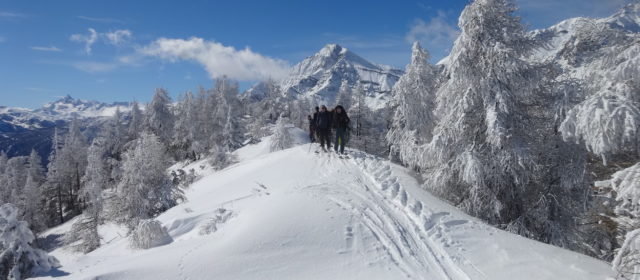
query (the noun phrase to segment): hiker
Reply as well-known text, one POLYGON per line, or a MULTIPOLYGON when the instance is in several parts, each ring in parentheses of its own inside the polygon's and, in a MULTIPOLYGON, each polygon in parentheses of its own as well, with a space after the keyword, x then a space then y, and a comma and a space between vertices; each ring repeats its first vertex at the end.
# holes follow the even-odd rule
POLYGON ((317 113, 316 122, 316 130, 318 137, 320 141, 320 145, 325 152, 331 148, 330 138, 330 134, 332 117, 326 106, 322 105, 319 112, 317 113), (326 142, 326 148, 324 147, 326 142))
POLYGON ((311 115, 308 115, 309 127, 309 135, 310 141, 311 143, 315 142, 315 133, 316 127, 315 129, 315 124, 311 115))
POLYGON ((313 117, 312 121, 314 125, 314 138, 317 140, 319 138, 317 128, 317 117, 319 113, 319 108, 317 105, 315 108, 315 112, 313 113, 313 117))
POLYGON ((350 120, 346 112, 342 106, 339 105, 334 108, 333 120, 332 122, 333 126, 336 130, 336 138, 334 144, 334 148, 337 153, 344 154, 345 145, 348 140, 348 136, 349 124, 350 120))

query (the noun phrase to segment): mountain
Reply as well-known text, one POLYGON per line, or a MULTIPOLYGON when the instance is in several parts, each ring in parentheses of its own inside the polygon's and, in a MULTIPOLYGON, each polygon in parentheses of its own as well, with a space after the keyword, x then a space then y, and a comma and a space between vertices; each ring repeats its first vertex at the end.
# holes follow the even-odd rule
MULTIPOLYGON (((366 103, 373 109, 379 109, 384 107, 390 99, 392 86, 397 82, 403 71, 389 66, 372 63, 343 47, 336 44, 328 44, 317 53, 305 59, 293 67, 289 76, 281 81, 280 86, 286 96, 294 98, 306 98, 314 104, 325 104, 333 107, 340 88, 343 84, 354 90, 358 85, 362 85, 366 96, 366 103)), ((246 96, 258 100, 264 97, 265 83, 259 83, 245 93, 246 96)))
MULTIPOLYGON (((271 136, 256 145, 248 145, 234 152, 239 162, 221 171, 213 171, 205 160, 186 165, 178 164, 171 169, 195 169, 200 178, 185 190, 186 201, 155 218, 167 229, 171 243, 146 250, 131 249, 123 227, 107 222, 99 228, 102 247, 85 255, 68 250, 64 245, 55 245, 49 253, 59 259, 63 267, 49 275, 41 275, 38 279, 157 279, 159 275, 167 279, 476 279, 506 280, 511 279, 554 279, 599 280, 613 277, 613 272, 607 263, 579 254, 521 237, 492 227, 466 214, 424 191, 410 170, 380 158, 355 150, 348 150, 350 159, 340 159, 333 154, 316 155, 310 151, 306 133, 296 128, 289 128, 297 145, 287 150, 269 153, 271 136)), ((71 221, 42 233, 41 237, 53 244, 57 244, 76 220, 71 221)))
POLYGON ((56 127, 64 131, 68 122, 74 118, 78 119, 90 127, 93 122, 98 121, 106 117, 113 116, 118 108, 122 112, 128 112, 130 109, 129 103, 123 102, 117 102, 109 104, 96 101, 90 101, 75 99, 68 95, 60 99, 46 104, 42 108, 32 109, 19 108, 0 106, 0 148, 10 156, 17 156, 28 155, 32 149, 36 149, 42 158, 46 159, 50 150, 52 136, 56 127))
POLYGON ((549 28, 531 31, 528 35, 536 45, 529 59, 536 62, 550 61, 557 62, 562 68, 565 77, 584 79, 589 79, 594 76, 605 79, 602 86, 606 86, 614 79, 627 79, 633 76, 638 77, 638 66, 640 66, 640 47, 637 43, 640 38, 640 1, 626 6, 610 17, 597 19, 580 17, 563 21, 549 28))

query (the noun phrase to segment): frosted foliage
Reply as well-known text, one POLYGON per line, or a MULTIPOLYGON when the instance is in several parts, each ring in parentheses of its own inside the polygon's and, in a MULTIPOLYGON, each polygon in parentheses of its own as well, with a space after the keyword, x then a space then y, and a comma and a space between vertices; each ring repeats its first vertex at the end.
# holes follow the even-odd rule
MULTIPOLYGON (((618 215, 630 216, 636 219, 640 218, 640 162, 628 168, 620 171, 613 174, 611 182, 612 182, 612 186, 617 193, 616 198, 619 204, 616 207, 616 211, 618 215)), ((640 227, 640 224, 636 225, 640 227)))
POLYGON ((220 170, 230 165, 234 162, 234 156, 230 153, 224 148, 218 145, 211 150, 209 158, 209 162, 212 167, 216 170, 220 170))
POLYGON ((59 267, 59 263, 57 259, 48 255, 45 251, 32 247, 35 237, 29 228, 26 222, 18 220, 18 210, 13 204, 5 204, 0 207, 0 279, 23 279, 27 278, 34 273, 48 271, 53 268, 59 267))
POLYGON ((429 57, 428 53, 420 47, 419 43, 414 43, 413 48, 411 64, 407 66, 406 72, 395 85, 393 89, 393 106, 395 107, 391 126, 386 137, 391 146, 392 155, 396 156, 406 164, 414 167, 417 166, 421 153, 417 151, 419 145, 430 141, 432 136, 431 133, 436 124, 436 120, 433 112, 435 108, 435 95, 436 71, 429 65, 427 61, 429 57))
POLYGON ((533 74, 528 64, 519 58, 524 51, 526 44, 522 27, 516 18, 511 15, 514 9, 509 1, 497 0, 483 0, 474 2, 466 7, 460 19, 461 35, 455 43, 451 56, 451 62, 445 70, 450 79, 438 90, 436 114, 439 120, 430 143, 424 147, 426 153, 418 164, 433 173, 427 176, 427 186, 451 200, 459 202, 462 207, 471 213, 494 221, 501 220, 501 203, 495 194, 502 193, 503 198, 516 195, 527 183, 531 156, 526 145, 532 142, 526 132, 526 118, 520 102, 532 94, 532 87, 536 84, 526 80, 533 74))
POLYGON ((618 274, 618 279, 625 279, 636 280, 640 279, 640 229, 636 229, 626 234, 625 241, 617 253, 615 258, 612 263, 614 269, 618 274))
POLYGON ((143 219, 150 218, 176 205, 178 200, 182 198, 182 191, 177 187, 172 184, 166 172, 167 161, 165 151, 163 146, 155 135, 151 134, 143 133, 136 143, 135 147, 125 153, 123 167, 123 176, 117 188, 117 201, 118 205, 114 208, 119 210, 116 219, 122 219, 131 226, 137 224, 138 219, 143 219))
POLYGON ((155 220, 141 220, 135 229, 132 233, 130 237, 130 244, 132 248, 141 249, 147 249, 168 244, 172 242, 173 240, 169 234, 164 226, 159 222, 155 220))
POLYGON ((293 141, 287 126, 288 126, 288 118, 281 115, 276 124, 275 129, 271 143, 270 149, 272 152, 282 150, 289 148, 293 145, 293 141))
POLYGON ((592 153, 602 156, 606 165, 606 155, 615 154, 623 151, 629 147, 637 148, 640 125, 640 109, 637 102, 621 93, 626 92, 632 95, 633 91, 630 87, 623 84, 605 93, 596 95, 584 101, 569 111, 567 117, 560 126, 560 130, 563 134, 564 139, 568 141, 573 141, 585 144, 592 153))
POLYGON ((171 140, 174 124, 174 117, 171 111, 171 98, 166 90, 158 88, 150 104, 149 103, 145 112, 145 128, 158 136, 163 143, 168 144, 171 140))

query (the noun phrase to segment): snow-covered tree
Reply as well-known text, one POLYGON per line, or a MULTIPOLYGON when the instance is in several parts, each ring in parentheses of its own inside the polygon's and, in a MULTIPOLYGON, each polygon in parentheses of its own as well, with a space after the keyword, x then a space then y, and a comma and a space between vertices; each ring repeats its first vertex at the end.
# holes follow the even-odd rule
POLYGON ((27 278, 35 273, 42 272, 46 272, 53 268, 59 267, 59 263, 57 259, 48 255, 45 251, 35 248, 33 245, 35 237, 29 228, 28 223, 18 219, 19 210, 13 204, 5 204, 0 207, 0 279, 14 279, 19 280, 27 278))
POLYGON ((65 204, 68 210, 72 215, 76 215, 80 213, 82 207, 81 202, 78 197, 78 193, 81 187, 81 180, 86 167, 87 153, 87 140, 80 128, 80 121, 74 118, 71 123, 63 145, 55 159, 59 176, 57 179, 62 185, 66 199, 65 204))
POLYGON ((176 205, 183 197, 182 191, 172 184, 166 170, 168 163, 164 146, 154 134, 144 133, 136 141, 135 146, 124 154, 123 171, 123 176, 117 187, 116 197, 112 209, 116 210, 113 217, 116 221, 127 224, 132 228, 136 226, 139 220, 151 218, 176 205))
POLYGON ((141 131, 143 125, 144 117, 141 110, 140 110, 138 102, 134 101, 133 101, 131 110, 130 115, 130 119, 129 121, 127 135, 128 133, 128 140, 132 140, 138 138, 138 136, 141 131))
POLYGON ((176 120, 173 137, 172 147, 175 151, 177 158, 180 159, 190 158, 193 160, 197 158, 195 156, 196 152, 193 147, 198 135, 197 107, 196 100, 191 92, 187 92, 181 95, 175 110, 176 114, 176 120))
POLYGON ((61 143, 57 127, 54 131, 52 142, 51 152, 49 156, 49 162, 46 177, 46 181, 43 187, 43 194, 46 200, 45 210, 45 214, 48 226, 60 224, 64 222, 63 201, 63 181, 61 169, 62 169, 62 160, 58 158, 61 156, 61 143))
POLYGON ((617 172, 612 177, 611 184, 615 193, 616 204, 614 210, 616 215, 615 219, 619 225, 621 233, 626 233, 619 237, 621 240, 622 246, 618 250, 612 265, 618 272, 621 279, 635 279, 640 273, 640 162, 630 167, 617 172))
POLYGON ((144 128, 157 136, 160 140, 163 143, 167 146, 171 143, 173 130, 174 130, 174 116, 172 112, 171 105, 172 101, 167 91, 161 88, 157 88, 155 93, 151 102, 147 106, 145 114, 144 128))
POLYGON ((86 202, 86 207, 81 218, 73 224, 71 230, 66 237, 66 242, 72 245, 75 250, 85 253, 91 252, 100 246, 100 237, 98 233, 98 227, 100 222, 103 205, 102 191, 107 184, 109 174, 105 167, 104 157, 106 148, 105 145, 106 140, 102 138, 95 138, 88 150, 88 154, 86 171, 82 180, 83 186, 78 195, 86 202))
POLYGON ((447 79, 437 90, 435 116, 437 123, 433 129, 431 141, 427 144, 418 164, 424 172, 425 186, 469 213, 522 235, 562 246, 572 246, 566 233, 575 229, 575 219, 571 218, 586 189, 584 174, 584 157, 580 159, 581 153, 571 153, 572 148, 562 144, 555 126, 552 105, 555 97, 547 87, 545 66, 531 64, 521 58, 532 46, 518 18, 512 15, 516 8, 510 0, 476 0, 465 8, 459 20, 462 35, 456 40, 443 76, 447 79), (553 155, 547 151, 555 147, 553 155), (573 172, 565 176, 559 172, 573 172))
POLYGON ((640 86, 628 81, 624 83, 620 83, 602 92, 597 93, 570 110, 566 118, 560 127, 565 140, 584 144, 591 152, 602 157, 603 163, 607 165, 607 156, 623 152, 630 152, 640 156, 640 97, 636 93, 640 91, 640 86))
POLYGON ((43 195, 41 189, 41 187, 44 181, 44 171, 41 164, 41 158, 34 149, 32 150, 28 162, 27 178, 22 193, 22 201, 20 207, 22 210, 22 219, 29 223, 30 228, 35 231, 43 230, 46 226, 44 212, 45 208, 43 195))
POLYGON ((284 117, 282 114, 278 119, 273 136, 272 136, 270 148, 271 152, 282 150, 289 148, 293 145, 293 140, 288 127, 289 122, 288 118, 284 117))
POLYGON ((406 165, 416 168, 421 157, 418 147, 431 141, 432 132, 437 123, 434 115, 436 94, 437 71, 428 63, 429 55, 417 42, 413 44, 411 64, 408 65, 405 73, 395 85, 392 91, 393 95, 392 105, 393 109, 393 116, 390 129, 385 137, 391 146, 391 156, 398 159, 406 165))
POLYGON ((349 110, 351 106, 351 103, 353 99, 352 95, 352 91, 347 81, 343 81, 338 92, 335 103, 337 107, 337 105, 342 105, 345 110, 349 110))
POLYGON ((16 205, 20 205, 20 198, 22 194, 22 189, 26 182, 27 161, 26 157, 13 157, 7 160, 4 173, 0 175, 0 180, 3 185, 0 185, 0 202, 5 203, 13 203, 16 205))
POLYGON ((238 97, 239 93, 237 83, 225 77, 216 80, 213 91, 212 99, 214 98, 216 106, 212 116, 214 128, 210 139, 212 146, 217 145, 221 145, 229 150, 233 150, 239 148, 242 142, 243 131, 240 125, 241 113, 241 103, 238 97))

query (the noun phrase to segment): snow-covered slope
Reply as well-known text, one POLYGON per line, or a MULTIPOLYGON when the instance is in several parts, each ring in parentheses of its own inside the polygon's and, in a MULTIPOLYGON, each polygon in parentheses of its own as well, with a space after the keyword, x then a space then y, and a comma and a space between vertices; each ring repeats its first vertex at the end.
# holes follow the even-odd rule
MULTIPOLYGON (((425 192, 407 169, 358 151, 350 151, 350 159, 341 159, 332 154, 315 155, 311 144, 300 144, 290 149, 269 154, 269 139, 236 151, 239 162, 221 171, 215 172, 200 167, 204 162, 195 163, 185 168, 195 168, 204 175, 186 191, 188 201, 167 211, 157 218, 167 229, 174 241, 166 245, 146 250, 130 250, 123 230, 111 224, 101 227, 103 247, 87 255, 77 255, 60 248, 53 250, 52 254, 60 259, 63 266, 53 273, 56 279, 371 279, 559 279, 602 280, 612 275, 609 265, 595 259, 534 241, 493 228, 465 214, 425 192)), ((68 223, 45 233, 50 241, 58 239, 70 228, 68 223)), ((306 139, 305 133, 292 128, 299 144, 306 139)))
MULTIPOLYGON (((338 92, 343 83, 353 89, 361 84, 366 94, 366 101, 370 108, 375 109, 383 108, 389 100, 392 87, 403 73, 403 71, 389 66, 372 63, 343 47, 336 44, 328 44, 317 53, 305 59, 293 67, 289 77, 280 83, 285 96, 296 98, 307 98, 313 103, 333 106, 338 92)), ((256 99, 263 97, 262 84, 259 84, 245 93, 250 97, 256 99)))

